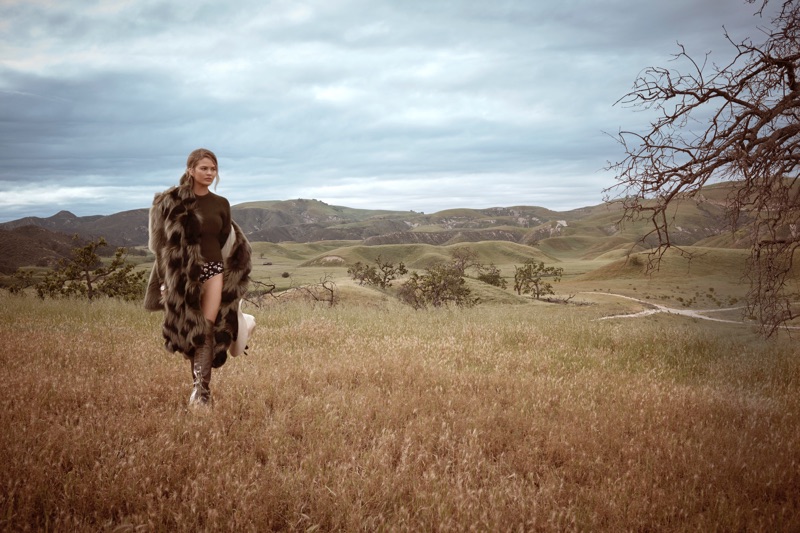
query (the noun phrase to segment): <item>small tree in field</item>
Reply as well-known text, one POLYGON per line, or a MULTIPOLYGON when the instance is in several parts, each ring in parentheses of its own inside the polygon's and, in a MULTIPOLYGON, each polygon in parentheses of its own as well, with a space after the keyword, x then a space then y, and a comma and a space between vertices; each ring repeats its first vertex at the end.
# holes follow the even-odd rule
POLYGON ((507 286, 507 281, 501 276, 501 272, 492 262, 488 265, 478 265, 478 272, 477 279, 485 283, 505 289, 507 286))
POLYGON ((401 262, 396 266, 392 263, 388 261, 384 261, 380 255, 375 260, 377 268, 377 284, 384 289, 391 286, 391 282, 399 277, 404 275, 408 272, 403 262, 401 262))
POLYGON ((98 289, 99 293, 108 297, 118 298, 128 301, 138 300, 143 294, 142 289, 146 275, 144 271, 140 271, 134 272, 135 265, 125 261, 126 257, 126 252, 125 248, 118 248, 113 259, 106 269, 106 275, 99 284, 98 289))
MULTIPOLYGON (((635 82, 633 90, 619 100, 622 104, 655 110, 658 114, 645 133, 621 131, 618 137, 626 158, 609 166, 617 175, 619 195, 625 208, 624 219, 645 219, 651 223, 650 235, 657 236, 657 246, 651 257, 651 268, 656 268, 665 251, 672 246, 670 224, 673 218, 670 208, 677 198, 697 196, 705 184, 726 180, 733 185, 726 203, 731 227, 735 231, 741 223, 749 230, 750 256, 748 262, 750 289, 747 299, 750 314, 758 318, 764 334, 770 336, 778 327, 799 316, 790 284, 800 241, 800 75, 800 0, 778 2, 779 9, 761 43, 746 39, 738 43, 725 33, 735 55, 727 64, 693 60, 682 45, 675 59, 684 63, 685 72, 659 67, 647 68, 635 82)), ((758 0, 762 14, 769 0, 758 0)))
POLYGON ((375 260, 376 265, 368 265, 361 262, 357 262, 348 268, 348 274, 361 285, 365 283, 369 285, 376 285, 383 289, 390 287, 393 281, 407 273, 407 269, 402 261, 396 267, 392 262, 383 260, 380 254, 375 260))
POLYGON ((479 268, 483 266, 477 260, 478 256, 477 252, 471 247, 461 247, 451 251, 451 260, 453 268, 457 270, 463 276, 469 268, 474 267, 479 268))
POLYGON ((542 262, 538 262, 530 258, 520 267, 515 266, 514 290, 519 294, 532 294, 536 299, 540 299, 541 296, 554 293, 552 284, 543 278, 548 277, 554 282, 559 282, 563 273, 563 268, 547 266, 542 262))
POLYGON ((459 247, 451 252, 451 262, 452 266, 461 276, 465 276, 468 269, 472 269, 476 274, 476 279, 485 283, 502 288, 507 288, 507 281, 501 276, 501 272, 492 262, 488 265, 481 263, 478 259, 478 254, 472 247, 459 247))
POLYGON ((29 270, 21 270, 17 269, 12 278, 12 284, 6 287, 9 294, 24 295, 27 288, 32 287, 36 284, 34 277, 34 272, 29 270))
POLYGON ((471 291, 467 286, 462 273, 454 263, 440 263, 427 269, 423 275, 414 271, 406 282, 402 284, 398 292, 399 299, 417 309, 425 308, 429 306, 440 307, 452 304, 461 307, 468 307, 477 303, 479 299, 471 297, 471 291))
POLYGON ((377 282, 378 276, 375 266, 366 264, 359 261, 349 267, 347 271, 348 275, 352 277, 352 279, 359 282, 359 285, 363 285, 364 283, 373 284, 377 282))
POLYGON ((40 298, 53 297, 83 296, 91 300, 101 295, 129 300, 141 299, 145 275, 144 271, 133 272, 134 265, 126 262, 126 251, 123 247, 117 249, 114 257, 106 267, 97 253, 97 249, 107 245, 105 239, 101 237, 81 247, 74 248, 70 257, 61 260, 53 271, 48 273, 42 281, 36 284, 35 288, 40 298))

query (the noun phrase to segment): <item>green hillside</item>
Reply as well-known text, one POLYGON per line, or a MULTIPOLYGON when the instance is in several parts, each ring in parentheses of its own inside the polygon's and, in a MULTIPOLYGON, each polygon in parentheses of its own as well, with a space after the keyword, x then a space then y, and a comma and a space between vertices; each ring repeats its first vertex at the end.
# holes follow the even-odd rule
MULTIPOLYGON (((682 255, 678 250, 672 249, 667 252, 659 262, 657 272, 648 272, 648 252, 640 252, 632 254, 628 257, 621 257, 593 271, 582 276, 580 280, 600 280, 626 278, 637 279, 644 279, 650 276, 656 276, 661 279, 684 280, 688 278, 710 278, 723 279, 733 282, 741 279, 744 274, 744 267, 748 252, 743 250, 707 248, 703 247, 685 247, 685 251, 691 254, 691 259, 682 255)), ((607 254, 605 258, 613 258, 612 254, 607 254)))
POLYGON ((241 203, 234 206, 235 210, 254 209, 260 209, 272 211, 281 211, 293 214, 306 214, 311 218, 328 218, 352 221, 359 221, 382 216, 405 216, 413 212, 361 209, 330 205, 317 200, 298 199, 294 200, 272 201, 257 201, 241 203))
POLYGON ((530 258, 554 264, 558 259, 535 248, 508 242, 486 242, 438 246, 423 244, 370 246, 352 245, 330 249, 304 262, 300 266, 322 266, 332 264, 331 257, 340 258, 342 264, 351 265, 357 262, 373 263, 379 255, 383 260, 397 264, 402 262, 410 269, 424 269, 438 262, 451 260, 453 250, 466 247, 476 252, 478 261, 485 264, 492 263, 500 265, 520 264, 530 258))

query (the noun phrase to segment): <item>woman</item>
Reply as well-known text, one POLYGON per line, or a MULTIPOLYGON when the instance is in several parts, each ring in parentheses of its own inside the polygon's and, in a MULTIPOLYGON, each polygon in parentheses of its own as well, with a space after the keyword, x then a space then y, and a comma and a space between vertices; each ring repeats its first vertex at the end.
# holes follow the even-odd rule
POLYGON ((251 248, 241 229, 231 220, 229 201, 209 190, 210 185, 219 181, 217 158, 209 149, 197 149, 188 156, 186 169, 178 184, 156 195, 149 213, 149 248, 156 255, 146 294, 145 307, 149 310, 163 310, 165 314, 162 331, 166 349, 171 352, 181 352, 191 363, 193 389, 189 401, 190 405, 210 403, 211 369, 222 366, 227 358, 227 351, 239 333, 239 304, 247 289, 251 267, 251 248))

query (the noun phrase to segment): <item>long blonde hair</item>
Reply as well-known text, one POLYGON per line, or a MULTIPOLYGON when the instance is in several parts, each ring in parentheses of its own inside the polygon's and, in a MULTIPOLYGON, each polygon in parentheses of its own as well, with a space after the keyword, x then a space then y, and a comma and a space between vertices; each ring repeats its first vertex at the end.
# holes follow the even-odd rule
POLYGON ((217 174, 215 180, 215 189, 219 182, 219 167, 216 155, 210 150, 203 148, 198 148, 190 153, 187 159, 186 169, 180 180, 180 185, 182 186, 188 184, 193 187, 193 179, 189 172, 189 170, 194 168, 200 160, 206 157, 212 160, 217 169, 217 174))

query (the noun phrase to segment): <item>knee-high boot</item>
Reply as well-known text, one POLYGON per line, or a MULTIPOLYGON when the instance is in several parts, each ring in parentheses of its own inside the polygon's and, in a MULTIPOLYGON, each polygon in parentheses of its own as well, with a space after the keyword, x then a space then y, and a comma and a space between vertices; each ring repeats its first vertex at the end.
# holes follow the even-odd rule
POLYGON ((211 398, 210 385, 213 357, 214 336, 213 329, 209 323, 209 331, 206 335, 206 339, 204 345, 197 350, 194 356, 191 360, 192 367, 193 389, 189 401, 190 404, 208 404, 211 398))

